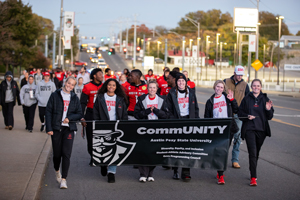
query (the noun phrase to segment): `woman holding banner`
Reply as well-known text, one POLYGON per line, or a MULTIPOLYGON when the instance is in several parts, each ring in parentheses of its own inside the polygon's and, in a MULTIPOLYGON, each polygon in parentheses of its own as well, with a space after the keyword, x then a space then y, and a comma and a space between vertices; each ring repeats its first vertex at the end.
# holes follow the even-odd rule
MULTIPOLYGON (((163 97, 157 94, 156 95, 158 88, 158 84, 155 79, 150 79, 147 85, 148 90, 148 94, 145 94, 139 97, 138 96, 138 101, 135 107, 134 112, 134 117, 137 119, 146 119, 151 120, 164 119, 168 118, 166 112, 161 109, 165 106, 165 101, 163 97)), ((153 173, 155 166, 139 166, 140 177, 139 181, 143 182, 150 181, 148 182, 154 181, 153 174, 153 173)))
MULTIPOLYGON (((185 76, 181 73, 178 73, 175 80, 176 86, 170 90, 167 96, 166 103, 166 111, 169 119, 191 119, 200 118, 199 115, 199 110, 196 96, 194 91, 190 89, 187 85, 187 81, 185 76)), ((190 181, 191 178, 190 173, 190 168, 182 168, 181 178, 185 181, 190 181)), ((178 171, 178 167, 174 167, 174 172, 173 179, 179 180, 180 179, 178 171)))
POLYGON ((251 84, 252 92, 245 96, 240 105, 238 115, 243 122, 241 133, 241 138, 246 140, 247 147, 249 156, 249 166, 251 179, 250 182, 250 186, 257 186, 257 175, 256 168, 260 150, 266 137, 267 136, 271 137, 271 132, 268 121, 272 119, 274 111, 273 106, 273 102, 268 98, 266 94, 261 92, 262 85, 260 79, 254 79, 251 84))
MULTIPOLYGON (((217 80, 214 84, 213 88, 215 92, 207 101, 205 107, 204 119, 205 118, 224 118, 233 117, 233 113, 237 113, 238 111, 238 106, 236 101, 233 96, 233 92, 230 90, 228 90, 229 94, 228 95, 224 92, 225 90, 225 83, 221 80, 217 80)), ((223 172, 224 174, 224 171, 218 171, 217 177, 218 181, 217 184, 221 185, 225 184, 223 172)), ((229 147, 233 137, 233 134, 230 134, 229 145, 229 147)))
MULTIPOLYGON (((111 78, 104 82, 103 86, 98 90, 98 95, 94 104, 93 111, 94 120, 104 120, 108 121, 113 120, 113 121, 118 120, 128 120, 127 109, 127 97, 122 87, 116 79, 111 78)), ((115 183, 116 165, 111 165, 107 167, 101 166, 101 174, 108 177, 108 183, 115 183)))

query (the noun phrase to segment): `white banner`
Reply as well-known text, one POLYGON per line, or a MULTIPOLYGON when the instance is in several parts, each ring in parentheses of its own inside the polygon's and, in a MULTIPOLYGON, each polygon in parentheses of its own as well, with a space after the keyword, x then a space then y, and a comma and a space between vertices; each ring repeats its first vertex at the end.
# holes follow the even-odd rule
POLYGON ((65 11, 64 18, 64 36, 74 36, 74 21, 75 13, 73 12, 65 11))
POLYGON ((256 35, 249 35, 249 42, 248 51, 251 52, 256 52, 256 35))
POLYGON ((64 49, 71 49, 71 36, 65 36, 65 38, 64 45, 65 45, 64 49))
POLYGON ((285 64, 284 66, 284 70, 296 71, 300 71, 300 65, 285 64))
POLYGON ((154 57, 152 56, 145 56, 144 59, 144 65, 147 69, 150 68, 148 69, 152 68, 153 70, 154 64, 154 57))

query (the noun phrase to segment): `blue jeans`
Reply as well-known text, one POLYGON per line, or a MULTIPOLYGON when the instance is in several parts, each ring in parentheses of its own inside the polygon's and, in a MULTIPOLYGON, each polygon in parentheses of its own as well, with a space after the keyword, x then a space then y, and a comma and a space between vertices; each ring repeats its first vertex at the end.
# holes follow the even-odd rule
POLYGON ((233 164, 233 162, 237 162, 239 161, 238 156, 239 158, 239 149, 241 142, 241 133, 242 121, 240 120, 239 119, 237 114, 234 114, 234 116, 236 123, 239 128, 239 131, 238 132, 234 134, 233 139, 233 146, 232 155, 232 159, 231 160, 233 164))
POLYGON ((117 174, 116 173, 117 166, 113 165, 109 165, 111 166, 108 166, 107 171, 107 173, 117 174))

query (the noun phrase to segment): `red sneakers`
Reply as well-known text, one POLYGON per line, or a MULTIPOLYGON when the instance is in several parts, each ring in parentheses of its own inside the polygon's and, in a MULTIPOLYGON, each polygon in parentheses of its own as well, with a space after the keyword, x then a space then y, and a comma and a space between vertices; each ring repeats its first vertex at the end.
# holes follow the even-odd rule
POLYGON ((253 177, 252 179, 251 177, 250 186, 257 186, 256 178, 253 177))
POLYGON ((224 185, 225 183, 224 179, 224 175, 220 176, 221 177, 217 176, 218 178, 218 184, 220 185, 224 185))

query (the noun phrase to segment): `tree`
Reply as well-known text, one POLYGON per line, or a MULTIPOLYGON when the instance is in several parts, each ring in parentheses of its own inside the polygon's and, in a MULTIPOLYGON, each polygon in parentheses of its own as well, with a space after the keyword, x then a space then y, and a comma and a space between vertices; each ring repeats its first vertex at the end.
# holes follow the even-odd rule
POLYGON ((300 36, 300 29, 296 34, 296 36, 300 36))
MULTIPOLYGON (((278 20, 275 18, 279 16, 278 15, 276 16, 270 12, 262 11, 259 15, 259 21, 261 24, 259 28, 259 32, 262 37, 266 37, 269 40, 278 40, 278 20)), ((281 35, 291 35, 291 33, 289 31, 288 27, 284 22, 284 20, 282 20, 281 27, 281 35)))
POLYGON ((38 51, 34 60, 32 63, 32 66, 35 68, 48 68, 50 64, 50 62, 44 55, 41 51, 38 51))
POLYGON ((29 67, 35 56, 38 49, 34 47, 35 41, 41 33, 41 29, 39 25, 37 20, 33 16, 31 6, 22 4, 22 1, 12 0, 7 0, 0 3, 0 10, 1 8, 0 17, 0 27, 1 35, 2 39, 0 47, 0 64, 6 64, 6 70, 8 70, 8 65, 12 63, 16 64, 20 63, 21 57, 17 55, 23 54, 22 59, 23 66, 29 67), (15 51, 15 55, 13 58, 12 51, 15 51))

